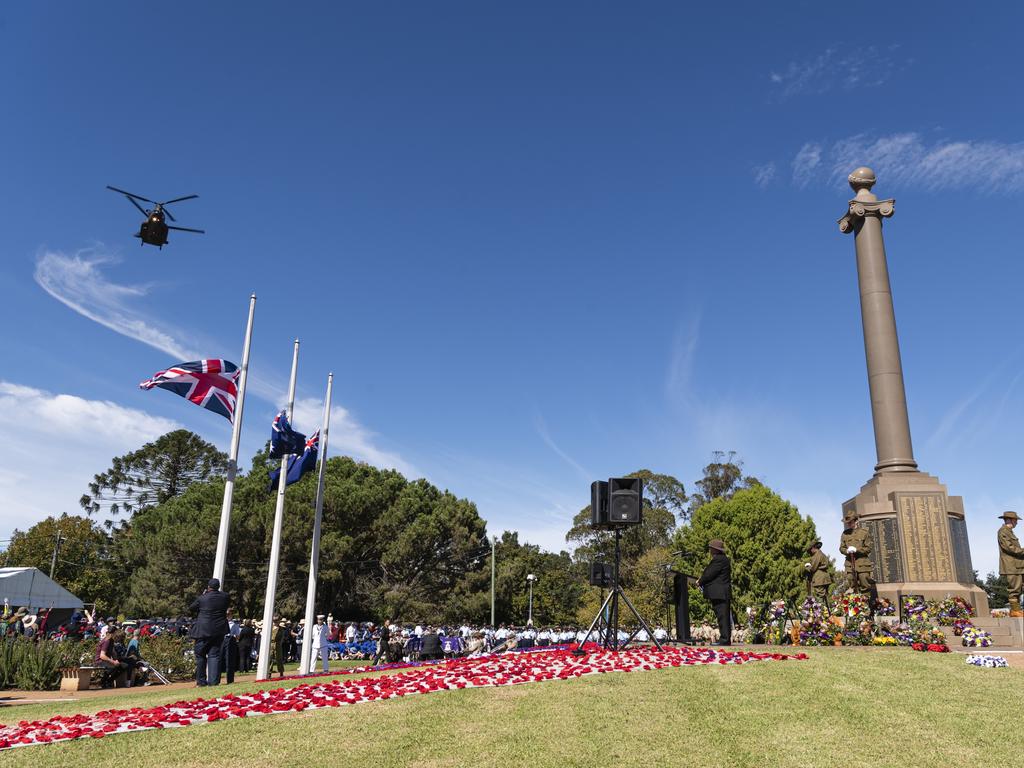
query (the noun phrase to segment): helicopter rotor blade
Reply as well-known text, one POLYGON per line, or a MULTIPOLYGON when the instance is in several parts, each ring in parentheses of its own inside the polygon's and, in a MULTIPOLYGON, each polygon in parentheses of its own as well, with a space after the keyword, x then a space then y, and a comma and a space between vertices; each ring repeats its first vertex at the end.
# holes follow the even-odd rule
POLYGON ((181 227, 168 225, 168 229, 173 230, 183 231, 202 234, 205 234, 205 230, 181 227))
POLYGON ((173 215, 165 206, 165 204, 160 204, 160 208, 163 213, 172 221, 176 221, 176 219, 173 215))
POLYGON ((113 191, 117 192, 126 196, 132 198, 145 202, 157 205, 158 203, 147 198, 126 191, 109 185, 107 185, 107 188, 113 191))
POLYGON ((131 197, 125 198, 134 205, 143 215, 148 217, 149 212, 144 209, 136 200, 131 197))
POLYGON ((177 198, 160 203, 160 204, 165 206, 169 204, 187 200, 196 198, 200 197, 196 194, 186 196, 177 198))

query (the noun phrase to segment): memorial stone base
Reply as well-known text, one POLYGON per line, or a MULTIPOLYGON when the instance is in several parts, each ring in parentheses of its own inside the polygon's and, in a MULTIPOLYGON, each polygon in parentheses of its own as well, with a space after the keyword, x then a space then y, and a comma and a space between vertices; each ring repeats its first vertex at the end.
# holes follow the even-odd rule
POLYGON ((948 495, 946 487, 930 474, 915 471, 878 473, 862 487, 858 495, 843 504, 843 512, 854 509, 872 536, 874 575, 879 595, 898 605, 901 596, 920 595, 926 599, 941 600, 948 596, 961 596, 970 603, 979 617, 989 617, 988 596, 974 582, 962 497, 948 495))

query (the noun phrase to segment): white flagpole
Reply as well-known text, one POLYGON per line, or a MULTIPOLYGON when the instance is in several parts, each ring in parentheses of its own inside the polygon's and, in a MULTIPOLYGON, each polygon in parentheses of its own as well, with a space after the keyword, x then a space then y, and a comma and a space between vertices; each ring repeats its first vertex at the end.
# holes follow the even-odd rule
POLYGON ((333 373, 329 373, 328 377, 320 444, 319 469, 311 552, 306 599, 305 620, 300 666, 300 674, 309 674, 313 665, 312 652, 312 635, 314 624, 314 614, 317 582, 318 578, 323 499, 327 454, 333 379, 333 373))
POLYGON ((230 527, 230 523, 234 483, 237 471, 237 462, 243 413, 252 331, 253 330, 256 295, 252 294, 250 298, 249 311, 243 350, 236 403, 234 412, 233 425, 219 531, 216 552, 213 577, 220 581, 221 589, 225 590, 225 569, 230 527))
MULTIPOLYGON (((287 454, 281 461, 271 552, 270 557, 257 670, 257 680, 263 680, 268 678, 271 649, 271 643, 282 532, 288 458, 287 454)), ((288 398, 288 418, 290 422, 293 418, 299 346, 300 341, 296 339, 294 343, 293 356, 288 398)))

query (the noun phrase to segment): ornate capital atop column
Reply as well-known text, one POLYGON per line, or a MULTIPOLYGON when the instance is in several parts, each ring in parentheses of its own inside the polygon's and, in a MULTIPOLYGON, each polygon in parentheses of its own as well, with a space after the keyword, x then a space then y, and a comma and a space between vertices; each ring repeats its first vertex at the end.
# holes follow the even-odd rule
POLYGON ((842 233, 847 233, 853 230, 853 222, 855 218, 863 218, 867 216, 879 216, 883 218, 891 217, 894 213, 895 199, 880 200, 870 191, 876 182, 876 176, 870 168, 862 167, 856 169, 849 175, 848 180, 851 187, 855 192, 855 198, 849 201, 848 212, 838 220, 839 228, 842 233))

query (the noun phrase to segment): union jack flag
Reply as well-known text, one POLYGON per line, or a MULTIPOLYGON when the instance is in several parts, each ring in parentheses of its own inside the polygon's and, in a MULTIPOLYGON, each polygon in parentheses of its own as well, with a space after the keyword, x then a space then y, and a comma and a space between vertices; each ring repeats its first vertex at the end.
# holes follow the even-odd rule
POLYGON ((159 372, 149 379, 140 383, 140 388, 146 390, 156 387, 165 389, 198 405, 219 414, 232 421, 237 395, 237 380, 240 372, 234 363, 221 359, 206 359, 204 360, 182 363, 159 372))

